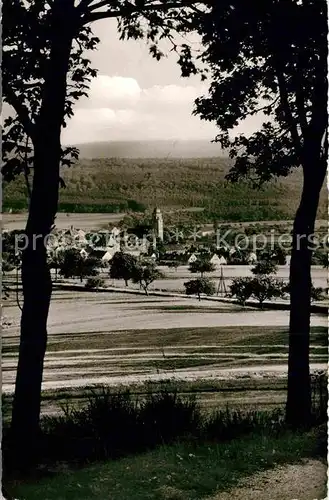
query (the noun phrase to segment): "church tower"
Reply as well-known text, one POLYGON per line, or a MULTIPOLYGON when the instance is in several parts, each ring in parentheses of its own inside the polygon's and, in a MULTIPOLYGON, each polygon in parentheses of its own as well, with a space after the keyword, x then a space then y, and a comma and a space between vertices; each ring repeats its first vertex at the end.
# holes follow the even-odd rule
POLYGON ((163 219, 162 214, 159 208, 156 208, 153 213, 153 227, 156 238, 157 238, 161 241, 163 241, 164 237, 163 228, 163 219))

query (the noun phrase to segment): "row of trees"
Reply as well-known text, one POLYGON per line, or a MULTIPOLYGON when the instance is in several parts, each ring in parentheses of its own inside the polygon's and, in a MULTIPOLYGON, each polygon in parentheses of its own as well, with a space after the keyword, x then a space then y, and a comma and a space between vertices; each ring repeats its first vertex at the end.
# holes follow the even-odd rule
POLYGON ((149 287, 155 280, 163 278, 164 276, 157 268, 154 262, 143 260, 139 260, 135 257, 129 254, 122 252, 116 252, 111 259, 110 276, 113 279, 123 279, 127 287, 130 280, 135 284, 139 284, 142 289, 148 294, 149 287))
MULTIPOLYGON (((269 300, 277 298, 285 298, 290 292, 290 284, 285 282, 281 279, 276 279, 277 267, 273 262, 267 261, 259 261, 251 270, 254 275, 253 277, 242 277, 234 278, 230 287, 231 295, 236 298, 241 305, 245 305, 246 301, 252 297, 259 301, 262 307, 265 300, 269 300)), ((323 300, 325 290, 320 287, 314 287, 312 284, 311 293, 311 300, 318 301, 323 300)))
MULTIPOLYGON (((249 298, 255 298, 263 308, 264 301, 279 298, 285 298, 290 291, 290 285, 281 279, 276 279, 275 276, 277 272, 277 266, 273 261, 267 260, 257 262, 251 270, 253 277, 238 277, 233 279, 230 288, 228 296, 235 297, 238 303, 244 306, 249 298)), ((185 288, 187 295, 197 295, 200 301, 202 295, 214 295, 215 291, 215 285, 213 281, 203 275, 206 273, 214 271, 214 267, 208 260, 198 260, 190 264, 189 268, 192 273, 200 273, 200 277, 194 280, 184 283, 185 288)), ((320 287, 314 287, 312 284, 311 295, 311 300, 318 301, 323 300, 325 290, 320 287)))

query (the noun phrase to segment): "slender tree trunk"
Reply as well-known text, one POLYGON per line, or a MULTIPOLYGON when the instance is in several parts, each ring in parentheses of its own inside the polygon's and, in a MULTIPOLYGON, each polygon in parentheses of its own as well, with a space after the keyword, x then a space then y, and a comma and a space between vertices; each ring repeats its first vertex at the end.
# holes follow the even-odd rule
POLYGON ((288 369, 288 393, 286 411, 287 423, 294 427, 305 426, 309 425, 311 417, 311 394, 309 360, 311 289, 312 282, 311 275, 312 241, 321 188, 325 177, 326 169, 325 162, 319 161, 318 165, 310 164, 303 168, 304 172, 304 178, 303 189, 300 204, 296 214, 293 230, 293 241, 290 268, 290 304, 289 352, 288 369))
POLYGON ((50 233, 57 210, 59 182, 59 170, 61 149, 60 142, 60 135, 64 112, 66 89, 66 80, 72 41, 74 34, 70 12, 73 13, 74 0, 56 0, 51 31, 52 46, 39 117, 35 126, 34 149, 34 174, 28 221, 25 230, 28 240, 28 244, 22 255, 22 278, 24 302, 21 319, 20 346, 12 414, 11 435, 15 463, 19 459, 23 462, 30 460, 35 452, 39 427, 43 367, 47 341, 47 321, 52 289, 51 276, 47 260, 45 237, 50 233))

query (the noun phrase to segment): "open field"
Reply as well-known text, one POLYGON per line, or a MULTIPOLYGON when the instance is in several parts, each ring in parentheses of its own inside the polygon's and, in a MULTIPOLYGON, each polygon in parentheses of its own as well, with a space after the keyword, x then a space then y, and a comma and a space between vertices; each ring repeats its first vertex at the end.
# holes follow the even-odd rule
MULTIPOLYGON (((161 207, 164 213, 173 209, 200 208, 204 210, 189 213, 189 219, 205 223, 214 219, 226 221, 248 221, 292 219, 298 206, 302 182, 301 173, 297 171, 285 178, 269 184, 261 190, 254 190, 245 183, 231 184, 224 180, 232 161, 223 157, 216 158, 168 159, 154 158, 142 159, 116 158, 82 159, 75 165, 69 169, 64 170, 62 174, 67 187, 61 190, 59 210, 67 212, 110 212, 142 211, 146 208, 161 207)), ((27 205, 23 178, 4 186, 3 209, 24 210, 27 205)), ((322 192, 318 218, 327 218, 327 194, 325 186, 322 192)))
MULTIPOLYGON (((95 231, 105 228, 110 224, 117 224, 125 217, 126 213, 72 213, 68 213, 59 212, 56 217, 55 224, 58 229, 67 229, 71 226, 88 231, 95 231)), ((220 226, 225 233, 227 226, 231 227, 238 230, 253 227, 257 228, 257 233, 270 234, 271 228, 275 229, 278 235, 292 231, 293 220, 268 220, 266 221, 241 222, 223 222, 220 226)), ((24 229, 27 219, 27 212, 17 213, 12 213, 4 212, 1 217, 3 228, 10 231, 24 229)), ((328 219, 317 219, 315 228, 318 234, 323 235, 327 233, 328 219)), ((213 224, 204 224, 202 229, 210 231, 213 230, 213 224)), ((186 212, 196 212, 192 209, 186 209, 186 212)), ((174 211, 169 211, 169 213, 174 213, 174 211)))
MULTIPOLYGON (((81 397, 81 387, 99 384, 118 386, 133 386, 137 392, 145 391, 150 383, 158 385, 163 381, 178 383, 180 392, 197 392, 204 406, 223 406, 266 407, 281 406, 285 399, 288 345, 288 316, 286 311, 262 311, 209 302, 198 303, 195 299, 172 299, 126 295, 118 293, 106 293, 98 294, 94 292, 75 293, 58 291, 54 293, 49 318, 49 339, 45 365, 43 390, 50 391, 45 395, 43 407, 44 411, 58 411, 57 403, 65 400, 69 394, 77 400, 81 397)), ((3 332, 3 392, 8 393, 13 392, 19 337, 19 310, 16 305, 15 298, 11 297, 4 309, 5 328, 3 332)), ((327 361, 327 320, 325 316, 312 315, 311 369, 325 369, 327 361)))
MULTIPOLYGON (((55 224, 58 229, 67 229, 72 226, 88 231, 98 230, 111 223, 116 224, 124 217, 125 213, 117 213, 113 214, 107 213, 58 213, 56 217, 55 224)), ((24 229, 27 219, 27 213, 9 214, 11 213, 2 213, 3 228, 11 231, 24 229)))

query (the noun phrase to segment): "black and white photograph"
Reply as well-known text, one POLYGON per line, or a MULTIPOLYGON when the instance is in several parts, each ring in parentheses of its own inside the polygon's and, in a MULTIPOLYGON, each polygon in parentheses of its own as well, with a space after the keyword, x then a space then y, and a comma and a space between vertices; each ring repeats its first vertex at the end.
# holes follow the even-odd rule
POLYGON ((328 182, 328 1, 324 0, 2 0, 2 167, 2 214, 1 237, 2 287, 2 356, 1 485, 3 500, 323 500, 327 499, 328 425, 328 182))

